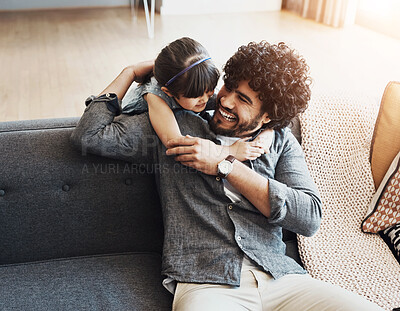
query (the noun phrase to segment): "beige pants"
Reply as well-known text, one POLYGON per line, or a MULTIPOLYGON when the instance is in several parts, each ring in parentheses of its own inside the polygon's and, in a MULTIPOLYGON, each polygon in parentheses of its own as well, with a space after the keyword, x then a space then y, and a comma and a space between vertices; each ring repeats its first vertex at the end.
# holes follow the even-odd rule
POLYGON ((175 293, 173 305, 173 311, 238 311, 249 310, 253 311, 280 310, 301 311, 310 310, 321 311, 328 310, 333 311, 344 310, 355 311, 384 310, 360 296, 336 286, 314 279, 307 275, 299 275, 295 274, 287 275, 277 280, 245 260, 242 270, 240 287, 236 287, 225 285, 182 283, 178 283, 175 293))

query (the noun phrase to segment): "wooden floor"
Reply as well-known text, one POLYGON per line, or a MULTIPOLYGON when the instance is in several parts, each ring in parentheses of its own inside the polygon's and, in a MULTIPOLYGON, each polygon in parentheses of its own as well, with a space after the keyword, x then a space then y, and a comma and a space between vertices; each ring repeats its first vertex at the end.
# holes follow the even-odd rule
POLYGON ((400 81, 400 41, 357 26, 341 29, 336 29, 303 19, 291 13, 285 12, 180 16, 155 17, 155 39, 148 39, 143 11, 136 22, 132 20, 129 8, 99 8, 21 12, 0 12, 0 103, 0 121, 61 117, 79 116, 83 113, 85 97, 99 93, 126 65, 155 57, 161 48, 174 39, 187 35, 198 40, 208 49, 219 69, 240 45, 253 41, 266 40, 272 42, 284 41, 300 51, 308 61, 314 81, 313 92, 329 92, 346 89, 381 95, 387 82, 391 80, 400 81))

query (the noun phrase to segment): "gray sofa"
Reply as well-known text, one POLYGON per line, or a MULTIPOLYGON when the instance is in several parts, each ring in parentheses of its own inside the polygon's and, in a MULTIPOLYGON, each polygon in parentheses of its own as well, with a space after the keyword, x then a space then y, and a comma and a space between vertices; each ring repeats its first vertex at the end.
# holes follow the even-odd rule
MULTIPOLYGON (((161 210, 153 175, 139 164, 113 160, 93 155, 84 155, 73 147, 69 139, 79 118, 5 122, 0 124, 0 310, 75 310, 170 310, 173 296, 161 286, 161 253, 163 238, 163 228, 161 210)), ((284 239, 287 245, 287 253, 300 263, 295 234, 284 231, 284 239)), ((292 131, 299 137, 299 130, 297 126, 292 131)))

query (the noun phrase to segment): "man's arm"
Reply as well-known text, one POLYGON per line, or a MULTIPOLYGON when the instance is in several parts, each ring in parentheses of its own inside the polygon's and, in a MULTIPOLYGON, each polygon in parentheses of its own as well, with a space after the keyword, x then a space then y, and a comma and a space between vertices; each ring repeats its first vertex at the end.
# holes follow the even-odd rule
MULTIPOLYGON (((228 154, 218 152, 217 146, 211 141, 189 136, 186 136, 178 139, 169 141, 167 145, 167 155, 176 155, 175 160, 180 162, 185 165, 192 167, 208 175, 217 175, 217 166, 228 154)), ((268 180, 251 169, 239 161, 234 161, 233 169, 226 179, 264 215, 269 218, 270 216, 270 210, 268 190, 268 180)))
POLYGON ((123 97, 132 82, 152 69, 151 62, 145 62, 137 65, 125 68, 117 78, 103 91, 101 96, 91 98, 87 100, 87 107, 84 113, 71 136, 71 141, 78 147, 82 149, 82 154, 91 153, 107 157, 130 161, 141 162, 153 162, 153 150, 157 143, 157 137, 152 129, 148 119, 148 114, 143 114, 134 116, 120 115, 120 108, 118 100, 118 95, 123 97))
MULTIPOLYGON (((321 202, 314 183, 308 171, 301 148, 291 133, 286 141, 275 169, 275 179, 265 178, 242 163, 235 160, 232 171, 226 179, 271 222, 291 231, 307 236, 311 236, 318 230, 321 219, 321 202)), ((204 142, 200 138, 184 137, 178 141, 171 141, 167 154, 177 154, 175 159, 206 174, 217 175, 217 165, 222 159, 208 145, 204 146, 204 142)))
POLYGON ((269 195, 271 210, 270 222, 277 224, 293 232, 306 236, 311 236, 315 234, 320 227, 322 215, 322 203, 316 186, 308 170, 303 151, 297 140, 289 130, 285 130, 285 134, 286 138, 282 147, 282 151, 279 157, 275 170, 274 178, 269 178, 269 195))
POLYGON ((270 218, 271 212, 270 208, 269 191, 269 182, 268 180, 251 169, 244 164, 238 161, 234 161, 233 165, 233 169, 231 173, 227 176, 227 181, 235 188, 255 206, 262 214, 268 218, 270 218))

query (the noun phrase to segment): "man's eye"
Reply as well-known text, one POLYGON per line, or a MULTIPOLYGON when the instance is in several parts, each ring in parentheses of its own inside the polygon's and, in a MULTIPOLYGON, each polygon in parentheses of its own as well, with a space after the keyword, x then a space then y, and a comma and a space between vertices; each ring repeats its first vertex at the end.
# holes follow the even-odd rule
POLYGON ((239 100, 245 103, 248 103, 246 99, 244 97, 240 96, 239 95, 239 100))

